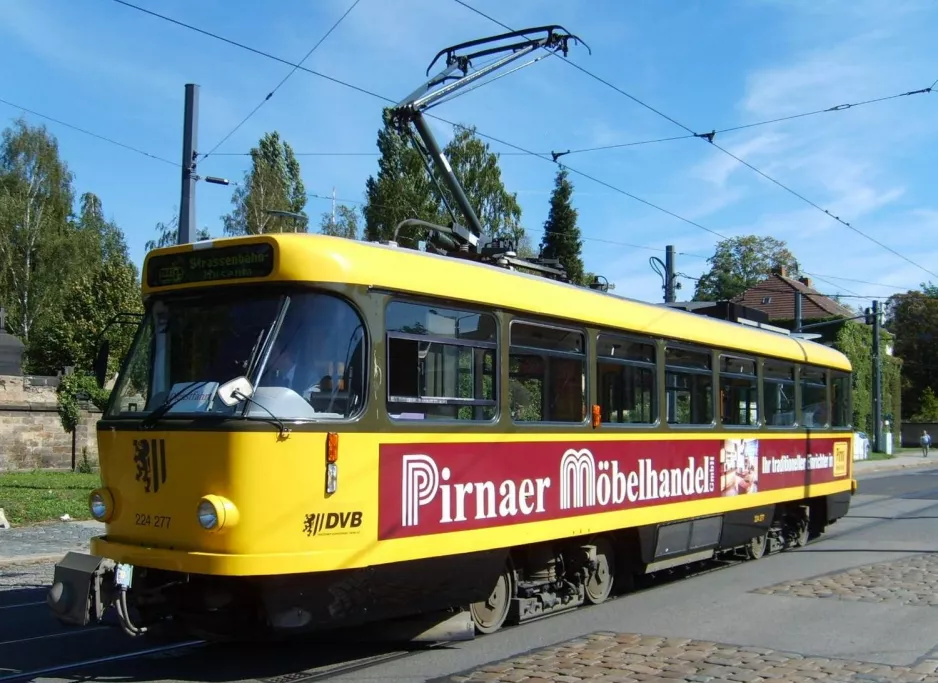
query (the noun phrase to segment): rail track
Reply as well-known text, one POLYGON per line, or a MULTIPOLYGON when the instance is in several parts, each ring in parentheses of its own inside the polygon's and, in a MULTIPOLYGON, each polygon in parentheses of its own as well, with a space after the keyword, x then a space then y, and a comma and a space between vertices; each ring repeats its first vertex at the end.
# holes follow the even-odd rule
MULTIPOLYGON (((536 622, 587 609, 593 609, 685 579, 702 576, 749 562, 743 558, 724 556, 665 570, 645 576, 636 577, 634 586, 626 592, 615 593, 599 605, 585 604, 527 619, 520 624, 507 624, 496 633, 510 632, 536 622)), ((345 661, 326 664, 295 672, 258 678, 261 683, 309 683, 408 658, 433 649, 438 646, 431 644, 355 657, 345 661)), ((196 653, 203 648, 211 648, 216 645, 199 639, 88 659, 48 667, 0 675, 0 683, 10 683, 53 674, 60 674, 115 662, 162 655, 196 653)), ((830 532, 808 543, 807 549, 821 539, 842 537, 884 523, 887 519, 875 522, 863 524, 837 532, 830 532)), ((28 640, 57 637, 88 632, 84 630, 33 637, 28 640)), ((35 602, 5 606, 0 609, 12 609, 39 605, 45 603, 35 602)), ((869 501, 853 506, 851 511, 856 508, 880 501, 869 501)), ((766 557, 784 552, 796 552, 801 549, 767 553, 766 557)), ((1 647, 18 641, 0 642, 1 647)), ((380 644, 375 644, 374 650, 380 648, 380 644)), ((479 634, 477 638, 487 637, 479 634)))

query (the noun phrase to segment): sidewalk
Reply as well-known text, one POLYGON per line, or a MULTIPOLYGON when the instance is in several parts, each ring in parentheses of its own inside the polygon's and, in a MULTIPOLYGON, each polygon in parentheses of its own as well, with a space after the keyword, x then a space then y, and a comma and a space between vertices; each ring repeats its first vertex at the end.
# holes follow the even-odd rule
POLYGON ((866 460, 854 461, 853 466, 854 477, 865 474, 893 470, 927 468, 938 467, 938 453, 925 458, 918 454, 904 454, 885 460, 866 460))
POLYGON ((57 562, 69 551, 88 552, 90 538, 103 533, 104 524, 93 521, 73 521, 69 522, 57 522, 0 530, 0 575, 5 566, 16 564, 50 563, 57 562))

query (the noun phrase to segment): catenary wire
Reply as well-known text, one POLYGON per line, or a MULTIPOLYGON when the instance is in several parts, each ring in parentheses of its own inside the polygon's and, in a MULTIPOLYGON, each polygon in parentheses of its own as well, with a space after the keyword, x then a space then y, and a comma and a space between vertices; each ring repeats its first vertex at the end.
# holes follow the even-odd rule
POLYGON ((798 192, 765 173, 753 165, 714 142, 710 142, 713 146, 753 171, 804 202, 869 240, 916 267, 933 276, 938 277, 937 273, 926 268, 875 238, 856 228, 848 222, 833 214, 798 192))
MULTIPOLYGON (((836 288, 840 288, 846 292, 860 298, 875 298, 877 297, 859 295, 852 291, 825 279, 829 278, 837 280, 843 280, 880 287, 885 287, 897 289, 915 289, 880 283, 828 275, 823 275, 802 270, 801 274, 827 283, 836 288)), ((665 253, 666 249, 659 247, 654 247, 620 241, 581 235, 582 240, 596 242, 650 251, 657 253, 665 253)), ((341 204, 367 204, 362 200, 334 197, 307 191, 306 196, 313 199, 328 201, 334 201, 341 204)), ((710 257, 693 253, 676 251, 675 255, 708 261, 710 257)), ((372 204, 378 208, 400 208, 379 204, 372 204)), ((680 273, 682 277, 695 280, 699 279, 680 273)), ((234 182, 231 186, 240 186, 240 183, 234 182)), ((549 233, 557 231, 544 231, 549 233)), ((847 296, 843 294, 839 296, 847 296)))
POLYGON ((205 30, 123 0, 112 0, 117 3, 212 38, 283 64, 287 65, 346 87, 393 104, 395 101, 374 92, 320 72, 294 63, 264 51, 205 30))
MULTIPOLYGON (((248 51, 291 66, 296 66, 298 69, 348 87, 360 92, 393 104, 391 99, 314 70, 293 63, 276 56, 169 17, 138 6, 124 0, 112 0, 117 3, 227 43, 248 51)), ((720 233, 637 196, 607 182, 573 168, 565 165, 569 171, 581 176, 697 228, 724 239, 727 237, 720 233)), ((522 147, 476 130, 476 134, 482 137, 555 164, 553 157, 536 153, 522 147)), ((452 126, 464 128, 464 126, 435 115, 427 114, 427 116, 452 126)))
MULTIPOLYGON (((811 206, 839 223, 934 277, 938 277, 938 273, 930 270, 855 227, 848 222, 834 215, 814 202, 758 169, 753 165, 713 142, 713 134, 698 134, 687 126, 668 115, 658 110, 604 79, 596 75, 565 57, 560 55, 563 61, 590 77, 598 81, 686 131, 692 136, 706 139, 716 148, 811 206)), ((473 7, 462 0, 453 1, 506 29, 510 31, 515 30, 491 16, 473 7)), ((905 94, 918 94, 932 91, 930 87, 919 91, 914 91, 905 94)))
POLYGON ((21 110, 84 134, 155 160, 174 166, 179 167, 181 164, 112 139, 58 119, 0 98, 0 103, 4 104, 13 108, 21 110))
POLYGON ((251 118, 255 115, 258 110, 271 99, 274 95, 297 70, 316 50, 342 22, 360 2, 362 0, 355 0, 352 4, 345 12, 313 46, 306 54, 300 62, 292 68, 268 94, 256 105, 252 111, 225 136, 207 153, 202 155, 203 160, 208 158, 238 130, 251 118))
MULTIPOLYGON (((2 99, 0 99, 0 103, 19 109, 111 144, 116 145, 147 157, 153 159, 176 166, 179 164, 97 134, 61 120, 29 109, 2 99)), ((831 275, 821 275, 804 271, 804 274, 823 281, 828 278, 900 290, 912 290, 916 288, 874 282, 831 275)), ((663 252, 666 250, 660 248, 586 236, 581 236, 584 240, 604 243, 656 252, 663 252)), ((707 260, 707 256, 685 252, 676 252, 677 255, 692 258, 707 260)), ((307 194, 312 198, 326 200, 332 200, 332 198, 312 193, 307 194)), ((344 203, 354 203, 363 204, 362 200, 340 199, 335 200, 344 203)))
MULTIPOLYGON (((221 36, 135 5, 124 0, 113 0, 120 4, 227 43, 245 50, 288 65, 344 86, 390 103, 395 101, 373 92, 300 65, 295 64, 271 54, 221 36)), ((687 219, 592 176, 567 166, 570 171, 665 213, 701 229, 725 239, 725 236, 687 219)), ((476 131, 479 136, 513 148, 523 154, 542 158, 553 163, 546 155, 533 152, 486 134, 476 131)), ((428 115, 450 125, 458 125, 437 116, 428 115)), ((478 12, 487 18, 511 30, 509 27, 480 12, 478 12)), ((478 11, 460 0, 455 0, 474 11, 478 11)), ((696 255, 684 254, 697 258, 705 258, 696 255)))
POLYGON ((810 272, 802 271, 803 274, 819 279, 828 278, 835 280, 839 280, 878 287, 900 290, 914 290, 914 287, 906 287, 884 283, 874 282, 825 274, 817 274, 810 272))
MULTIPOLYGON (((658 253, 667 251, 659 247, 653 247, 600 238, 585 236, 581 235, 581 239, 585 241, 591 241, 651 251, 658 253)), ((334 201, 341 204, 367 204, 362 200, 336 198, 311 192, 306 192, 305 195, 310 198, 326 201, 334 201)), ((707 258, 702 256, 680 252, 677 252, 678 255, 696 258, 707 258)), ((400 207, 392 207, 380 204, 370 204, 377 208, 385 208, 394 209, 400 207)), ((559 231, 544 231, 553 234, 559 234, 559 231)), ((241 187, 240 183, 231 183, 232 186, 241 187)))

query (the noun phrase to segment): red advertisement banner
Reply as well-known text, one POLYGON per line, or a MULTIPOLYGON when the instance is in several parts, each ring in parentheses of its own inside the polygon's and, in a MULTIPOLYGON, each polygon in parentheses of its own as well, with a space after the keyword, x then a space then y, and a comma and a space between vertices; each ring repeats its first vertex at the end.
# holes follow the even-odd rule
POLYGON ((554 442, 390 444, 379 446, 379 540, 391 539, 550 520, 692 500, 741 495, 834 481, 847 477, 849 441, 815 438, 783 440, 738 439, 678 441, 554 442))

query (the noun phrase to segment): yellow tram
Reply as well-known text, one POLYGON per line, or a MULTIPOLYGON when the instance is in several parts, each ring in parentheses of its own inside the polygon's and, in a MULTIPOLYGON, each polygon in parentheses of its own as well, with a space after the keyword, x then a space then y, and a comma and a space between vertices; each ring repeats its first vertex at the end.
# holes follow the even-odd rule
POLYGON ((61 620, 82 625, 97 620, 113 604, 129 634, 166 619, 202 636, 316 630, 434 614, 450 629, 431 638, 463 637, 587 602, 601 602, 632 577, 730 552, 756 558, 775 549, 802 545, 847 512, 852 492, 851 365, 837 350, 783 334, 632 300, 483 263, 380 244, 316 235, 280 234, 216 240, 159 249, 148 254, 143 271, 144 315, 97 430, 102 486, 90 496, 91 512, 107 525, 88 555, 70 553, 57 565, 49 602, 61 620))

